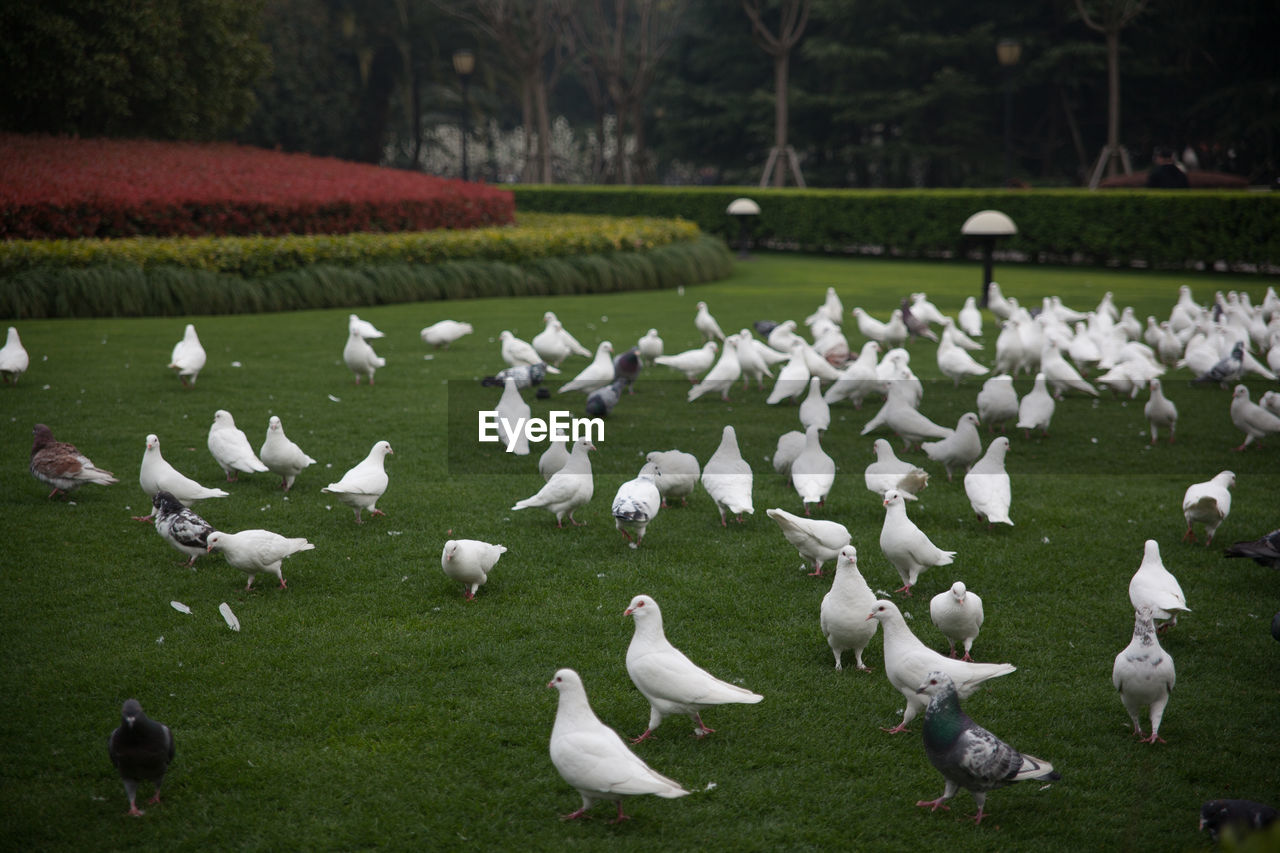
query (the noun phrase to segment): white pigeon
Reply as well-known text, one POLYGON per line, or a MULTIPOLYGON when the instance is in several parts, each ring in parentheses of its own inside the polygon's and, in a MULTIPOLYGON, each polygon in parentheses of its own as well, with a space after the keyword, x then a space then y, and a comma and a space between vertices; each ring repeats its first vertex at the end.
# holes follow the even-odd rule
POLYGON ((656 358, 663 355, 665 344, 655 328, 651 328, 636 342, 640 357, 649 363, 653 363, 656 358))
POLYGON ((890 683, 903 694, 906 702, 902 720, 897 726, 884 730, 894 734, 904 732, 908 723, 928 705, 927 699, 917 692, 920 685, 931 671, 943 672, 953 680, 958 694, 962 699, 972 695, 985 680, 1015 672, 1016 667, 1007 663, 977 663, 949 658, 927 647, 910 629, 897 605, 887 600, 876 600, 869 617, 879 621, 883 631, 885 670, 890 683))
POLYGON ((1207 539, 1206 546, 1210 544, 1217 529, 1230 513, 1232 498, 1230 490, 1235 484, 1235 474, 1230 471, 1222 471, 1209 480, 1189 486, 1183 495, 1182 508, 1187 527, 1182 541, 1196 541, 1192 526, 1196 523, 1204 524, 1207 539))
POLYGON ((1018 419, 1018 392, 1014 391, 1014 380, 1007 372, 993 377, 982 384, 982 391, 978 391, 978 419, 987 425, 987 432, 995 432, 995 427, 1000 427, 1000 432, 1005 432, 1005 426, 1009 421, 1018 419))
POLYGON ((723 341, 725 336, 715 318, 711 315, 705 302, 700 300, 696 305, 696 313, 694 323, 697 330, 705 339, 723 341))
POLYGON ((863 662, 862 653, 876 632, 879 623, 866 617, 876 600, 874 594, 858 569, 856 548, 850 544, 842 548, 837 554, 837 566, 831 588, 823 598, 820 609, 820 627, 835 658, 835 669, 842 670, 842 653, 851 648, 855 653, 857 670, 871 671, 863 662))
POLYGON ((228 411, 220 409, 215 412, 214 420, 208 433, 207 446, 214 459, 224 471, 228 482, 237 480, 237 472, 251 473, 269 471, 268 467, 254 452, 245 433, 236 427, 233 416, 228 411))
POLYGON ((378 356, 373 348, 359 332, 354 328, 349 331, 349 335, 343 351, 343 361, 355 376, 356 384, 360 384, 361 375, 367 377, 370 385, 374 384, 374 375, 377 369, 386 365, 386 359, 378 356))
POLYGON ((184 336, 173 348, 168 368, 178 370, 178 375, 183 385, 189 387, 194 386, 198 375, 207 362, 207 355, 200 341, 193 324, 186 324, 184 332, 184 336))
POLYGON ((614 497, 611 508, 616 527, 624 536, 632 549, 638 548, 645 534, 648 525, 657 516, 662 504, 662 497, 652 474, 642 470, 636 477, 622 484, 618 489, 614 497))
POLYGON ((451 579, 463 585, 463 595, 466 600, 473 600, 479 587, 487 582, 487 577, 502 555, 508 550, 505 546, 472 539, 449 539, 444 545, 441 556, 441 565, 444 572, 451 579))
POLYGON ((928 485, 928 473, 911 463, 897 458, 889 442, 884 439, 876 439, 873 445, 873 453, 877 456, 876 461, 868 465, 864 473, 864 478, 867 489, 883 499, 886 492, 893 489, 901 492, 904 499, 917 500, 916 495, 928 485))
POLYGON ((895 591, 910 596, 912 586, 916 584, 919 573, 931 567, 952 564, 956 552, 941 550, 908 518, 902 493, 895 489, 886 492, 884 498, 885 516, 879 540, 880 546, 886 557, 899 573, 904 585, 895 591))
POLYGON ((544 329, 532 339, 531 344, 540 357, 542 361, 558 367, 572 352, 568 342, 562 335, 562 326, 558 320, 548 320, 544 329))
POLYGON ((817 377, 825 381, 832 382, 840 378, 840 371, 811 345, 801 339, 799 345, 807 367, 811 376, 817 377))
POLYGON ((952 318, 944 316, 941 322, 943 329, 941 337, 949 339, 951 343, 965 350, 972 352, 984 350, 984 345, 973 340, 958 326, 952 318))
POLYGON ((1173 660, 1159 644, 1153 622, 1153 615, 1150 607, 1141 607, 1135 613, 1135 625, 1131 641, 1116 657, 1113 665, 1112 684, 1117 689, 1134 726, 1134 733, 1147 743, 1166 742, 1157 735, 1164 711, 1175 683, 1175 669, 1173 660), (1149 706, 1150 736, 1144 735, 1139 719, 1139 711, 1143 705, 1149 706))
POLYGON ((966 298, 963 306, 957 316, 957 321, 959 328, 971 337, 982 337, 982 320, 981 311, 977 308, 975 298, 971 296, 966 298))
POLYGON ((1141 564, 1131 579, 1129 586, 1129 598, 1135 610, 1149 607, 1153 618, 1171 620, 1166 627, 1176 625, 1178 612, 1190 612, 1180 585, 1174 575, 1165 568, 1162 561, 1158 544, 1154 539, 1147 539, 1144 545, 1144 554, 1141 564))
POLYGON ((774 469, 783 476, 789 478, 791 467, 795 459, 805 447, 805 433, 796 430, 792 430, 782 434, 779 438, 773 455, 771 459, 774 469))
POLYGON ((820 430, 825 430, 829 428, 831 419, 829 404, 825 401, 820 385, 820 379, 816 376, 812 376, 809 383, 809 391, 799 408, 799 418, 803 427, 815 426, 820 430))
POLYGON ((424 328, 420 331, 420 336, 426 344, 439 348, 447 348, 454 342, 474 331, 471 323, 445 319, 424 328))
POLYGON ((986 518, 989 527, 997 522, 1013 526, 1009 513, 1011 502, 1011 482, 1005 467, 1005 459, 1010 443, 1007 437, 999 436, 990 443, 984 455, 964 477, 965 492, 975 513, 981 518, 986 518))
POLYGON ((538 469, 545 483, 557 471, 561 469, 568 460, 570 455, 568 447, 568 439, 564 440, 549 440, 547 449, 539 456, 538 469))
POLYGON ((775 405, 787 399, 795 400, 808 389, 811 375, 804 353, 805 343, 799 342, 792 346, 789 359, 780 369, 772 391, 765 401, 769 405, 775 405))
POLYGON ((1057 398, 1061 400, 1063 389, 1069 389, 1079 391, 1097 397, 1099 392, 1091 384, 1084 380, 1074 366, 1063 357, 1056 343, 1048 341, 1041 350, 1041 370, 1057 398))
POLYGON ((762 350, 770 350, 768 346, 755 339, 750 330, 744 328, 738 334, 738 348, 737 355, 744 382, 744 388, 749 387, 751 379, 756 380, 758 389, 763 390, 764 386, 763 381, 765 377, 773 378, 769 362, 765 360, 762 350))
POLYGON ((899 347, 905 344, 910 334, 905 322, 901 308, 896 308, 891 312, 890 319, 885 324, 883 344, 889 347, 899 347))
MULTIPOLYGON (((1275 391, 1266 391, 1260 401, 1260 406, 1273 414, 1280 416, 1280 394, 1275 391)), ((1280 348, 1280 343, 1276 345, 1280 348)))
POLYGON ((1152 378, 1149 383, 1149 398, 1144 407, 1144 414, 1149 424, 1151 436, 1151 444, 1155 446, 1159 427, 1168 430, 1168 440, 1171 445, 1174 441, 1174 436, 1178 414, 1176 406, 1164 395, 1161 382, 1158 378, 1152 378))
POLYGON ((662 506, 668 506, 668 498, 680 498, 683 505, 687 505, 687 499, 694 491, 698 483, 701 472, 700 465, 695 455, 676 449, 665 451, 651 451, 646 456, 646 467, 653 466, 652 475, 662 499, 662 506))
POLYGON ((767 334, 767 344, 776 351, 788 353, 795 344, 805 342, 802 337, 795 332, 797 323, 793 320, 786 320, 773 327, 767 334))
POLYGON ((384 333, 379 330, 370 322, 361 319, 354 313, 349 315, 349 332, 354 331, 366 340, 371 339, 375 339, 385 337, 384 333))
MULTIPOLYGON (((499 335, 501 357, 508 366, 515 367, 541 364, 545 363, 535 349, 526 341, 517 337, 508 330, 502 330, 499 335)), ((552 365, 547 365, 546 369, 550 373, 560 373, 559 369, 552 365)))
MULTIPOLYGON (((151 434, 146 437, 146 445, 140 468, 139 482, 144 492, 151 498, 160 490, 170 492, 184 506, 189 506, 196 501, 209 498, 228 497, 229 493, 221 489, 205 487, 177 471, 162 456, 158 436, 151 434)), ((153 516, 149 515, 137 519, 151 521, 153 516)))
POLYGON ((868 340, 863 346, 858 357, 843 368, 837 380, 830 385, 824 394, 824 398, 830 405, 845 400, 851 400, 856 408, 860 408, 863 400, 867 396, 874 393, 887 393, 887 387, 877 374, 877 356, 881 349, 880 343, 868 340))
POLYGON ((844 309, 843 304, 834 287, 828 287, 825 295, 823 304, 818 310, 831 322, 838 325, 843 322, 844 309))
POLYGON ((790 478, 793 486, 799 495, 804 505, 806 515, 810 514, 810 504, 816 503, 822 506, 833 485, 836 471, 835 461, 821 448, 819 427, 811 424, 805 431, 805 446, 793 461, 790 467, 790 478))
POLYGON ((561 394, 573 391, 577 391, 588 394, 611 383, 615 377, 615 370, 613 364, 613 347, 610 341, 605 340, 599 344, 593 361, 572 379, 561 386, 557 392, 561 394))
POLYGON ((689 389, 686 397, 690 403, 706 393, 719 394, 724 401, 728 402, 730 390, 742 373, 738 352, 739 337, 731 335, 724 342, 724 347, 719 359, 700 381, 689 389))
POLYGON ((956 581, 950 589, 934 596, 930 604, 930 619, 947 639, 950 645, 950 657, 956 658, 956 645, 961 643, 964 653, 961 661, 971 661, 971 648, 984 621, 983 603, 979 596, 968 590, 962 581, 956 581))
POLYGON ((966 469, 976 461, 982 454, 981 440, 978 431, 978 416, 972 412, 966 412, 960 417, 952 434, 937 441, 923 443, 922 448, 930 459, 943 464, 949 481, 953 471, 966 469))
POLYGON ((718 344, 714 341, 707 341, 699 348, 678 353, 669 356, 665 355, 656 357, 653 361, 659 365, 663 365, 684 373, 687 379, 692 383, 697 383, 698 377, 711 368, 716 359, 718 344))
POLYGON ((955 387, 959 387, 961 380, 966 376, 976 376, 985 375, 990 372, 988 368, 980 364, 970 355, 968 351, 960 346, 944 333, 936 348, 936 360, 940 371, 945 375, 953 380, 955 387))
MULTIPOLYGON (((953 430, 937 424, 907 402, 899 395, 891 393, 882 410, 883 424, 903 439, 905 449, 910 449, 913 445, 922 443, 926 439, 944 439, 953 434, 953 430)), ((867 434, 875 418, 863 427, 862 434, 867 434)))
POLYGON ((743 458, 738 446, 735 430, 730 424, 723 428, 721 441, 717 449, 702 468, 700 479, 704 488, 711 497, 720 515, 722 526, 726 526, 726 511, 734 514, 740 523, 743 513, 754 514, 752 499, 753 475, 750 466, 743 458))
POLYGON ((1023 364, 1025 357, 1025 348, 1016 323, 1006 320, 1001 326, 1001 330, 997 337, 995 348, 995 358, 994 369, 998 373, 1016 374, 1023 364))
POLYGON ((385 457, 394 452, 388 441, 380 440, 374 444, 367 457, 345 473, 341 479, 321 489, 322 492, 335 494, 339 500, 353 509, 358 523, 363 523, 362 510, 368 509, 373 516, 383 516, 384 512, 376 508, 376 502, 384 493, 389 483, 389 478, 385 470, 385 457))
POLYGON ((694 735, 701 738, 715 731, 701 721, 700 710, 722 704, 755 704, 764 699, 761 695, 717 678, 695 664, 667 640, 659 607, 651 596, 642 594, 634 597, 623 614, 634 618, 635 630, 626 654, 626 667, 631 680, 650 703, 651 711, 646 731, 632 741, 637 743, 648 739, 666 715, 687 714, 695 723, 694 735))
POLYGON ((838 522, 800 517, 779 508, 766 510, 766 514, 776 522, 785 538, 796 548, 799 554, 813 570, 808 574, 821 577, 824 562, 834 559, 852 541, 848 528, 838 522))
POLYGON ((1280 417, 1254 403, 1250 399, 1249 389, 1244 384, 1239 384, 1234 387, 1230 411, 1232 423, 1246 435, 1241 445, 1233 449, 1241 452, 1256 440, 1260 440, 1271 434, 1280 433, 1280 417))
POLYGON ((588 439, 583 438, 576 441, 570 453, 570 458, 560 470, 554 473, 537 493, 514 504, 510 509, 519 510, 532 507, 545 509, 555 515, 558 529, 563 527, 563 520, 566 515, 573 526, 585 524, 574 519, 573 512, 591 500, 594 488, 592 469, 588 452, 597 449, 588 439))
POLYGON ((573 354, 588 358, 592 357, 592 352, 578 341, 564 326, 558 319, 554 312, 548 311, 544 313, 544 323, 559 323, 558 328, 560 337, 566 343, 573 354))
POLYGON ((302 551, 314 549, 314 545, 304 538, 289 538, 264 529, 249 529, 233 533, 214 531, 207 535, 207 550, 211 552, 215 550, 222 552, 230 565, 243 571, 248 575, 246 590, 250 589, 257 573, 267 572, 277 575, 280 589, 286 588, 281 566, 283 559, 302 551))
POLYGON ((0 373, 3 377, 6 384, 12 383, 16 384, 21 375, 27 371, 30 361, 29 355, 22 344, 17 329, 10 325, 7 330, 6 342, 0 350, 0 373))
POLYGON ((616 823, 629 819, 622 809, 622 797, 649 794, 669 799, 684 796, 690 793, 678 783, 656 772, 631 751, 615 731, 600 721, 591 708, 580 676, 573 669, 559 669, 547 686, 559 690, 558 706, 549 746, 552 763, 565 781, 582 796, 582 808, 562 816, 562 820, 578 819, 595 803, 601 801, 615 802, 617 809, 616 823))
POLYGON ((1002 320, 1007 320, 1012 314, 1013 306, 1003 294, 998 282, 990 281, 987 287, 987 308, 996 316, 1002 320))
POLYGON ((933 303, 929 301, 926 292, 911 293, 910 311, 918 319, 927 324, 943 324, 944 316, 933 303))
POLYGON ((1037 373, 1032 391, 1025 395, 1019 403, 1017 427, 1023 429, 1029 439, 1031 430, 1040 429, 1044 436, 1048 436, 1048 429, 1055 411, 1056 405, 1046 386, 1046 376, 1042 373, 1037 373))
POLYGON ((885 345, 888 334, 887 325, 873 317, 860 307, 854 307, 851 312, 856 320, 859 332, 867 339, 885 345))
POLYGON ((530 406, 524 400, 518 388, 516 379, 509 375, 504 378, 504 389, 494 411, 497 417, 497 430, 504 452, 510 447, 510 452, 516 455, 528 455, 530 451, 528 433, 517 425, 528 421, 532 413, 530 406))
POLYGON ((273 415, 270 419, 264 442, 259 451, 259 457, 271 472, 282 476, 282 487, 286 492, 292 487, 298 473, 317 461, 301 450, 299 446, 287 437, 279 417, 273 415))

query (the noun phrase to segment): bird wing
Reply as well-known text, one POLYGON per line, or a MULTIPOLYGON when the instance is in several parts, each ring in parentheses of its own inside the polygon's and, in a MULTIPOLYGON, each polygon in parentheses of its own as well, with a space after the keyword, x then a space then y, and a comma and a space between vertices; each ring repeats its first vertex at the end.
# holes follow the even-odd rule
POLYGON ((728 703, 754 703, 762 698, 757 694, 719 679, 695 664, 668 642, 666 647, 628 656, 627 669, 633 681, 648 696, 666 700, 674 703, 698 705, 728 703))
POLYGON ((553 739, 550 752, 553 762, 567 782, 577 788, 586 790, 629 795, 668 792, 667 796, 680 796, 677 792, 687 793, 678 783, 654 771, 638 757, 628 749, 619 736, 601 723, 586 729, 560 733, 553 739))

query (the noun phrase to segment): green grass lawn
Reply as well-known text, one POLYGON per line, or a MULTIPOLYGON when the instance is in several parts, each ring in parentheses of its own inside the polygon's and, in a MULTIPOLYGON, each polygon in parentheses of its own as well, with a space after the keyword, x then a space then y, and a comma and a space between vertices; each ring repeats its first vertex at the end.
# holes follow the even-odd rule
MULTIPOLYGON (((928 599, 960 579, 984 598, 987 617, 974 656, 1019 666, 964 703, 976 721, 1060 770, 1062 782, 993 791, 980 828, 964 820, 974 803, 962 790, 949 812, 928 813, 913 803, 940 795, 944 781, 926 760, 919 733, 887 736, 904 703, 884 677, 879 634, 864 655, 874 673, 836 672, 817 620, 829 579, 809 577, 764 509, 800 510, 799 497, 768 463, 778 434, 798 427, 795 405, 766 406, 761 391, 687 403, 683 378, 652 367, 609 419, 595 461, 595 499, 577 514, 588 526, 559 531, 546 511, 508 509, 541 486, 535 457, 508 457, 467 430, 475 408, 499 398, 474 380, 501 367, 496 336, 504 328, 530 340, 551 308, 588 347, 608 337, 621 351, 653 325, 671 353, 695 345, 694 302, 705 299, 728 332, 763 318, 803 320, 830 287, 883 319, 902 296, 921 289, 953 316, 980 278, 975 265, 760 256, 738 265, 731 279, 682 292, 423 303, 361 310, 388 335, 374 346, 388 360, 374 387, 356 386, 341 361, 348 310, 194 318, 210 360, 191 391, 164 367, 186 319, 35 321, 18 326, 33 363, 17 387, 0 388, 0 503, 7 528, 0 577, 3 696, 0 700, 0 807, 6 849, 721 849, 1048 850, 1201 848, 1196 812, 1205 798, 1278 799, 1277 645, 1267 630, 1280 598, 1275 571, 1222 558, 1220 544, 1256 537, 1280 525, 1280 438, 1238 455, 1227 390, 1188 386, 1185 371, 1168 375, 1164 387, 1181 412, 1177 444, 1148 449, 1140 400, 1071 396, 1059 404, 1049 439, 1012 437, 1013 527, 989 531, 974 519, 962 488, 917 451, 903 454, 935 475, 909 515, 957 560, 923 574, 914 598, 897 597, 923 641, 944 652, 947 643, 928 620, 928 599), (559 666, 579 670, 597 715, 627 736, 644 730, 649 707, 626 675, 627 602, 643 591, 663 606, 668 637, 700 665, 766 696, 758 706, 725 706, 703 714, 717 734, 697 742, 687 718, 670 718, 637 753, 698 793, 675 801, 644 797, 626 802, 633 821, 614 827, 606 804, 588 821, 558 822, 580 803, 546 754, 557 695, 545 685, 559 666), (190 570, 150 526, 130 521, 150 508, 136 481, 146 434, 155 432, 175 467, 232 495, 194 508, 221 530, 263 527, 316 543, 284 563, 287 591, 263 574, 249 593, 242 573, 211 554, 190 570), (755 473, 755 515, 724 530, 705 491, 656 517, 640 550, 628 550, 607 512, 615 489, 639 469, 645 451, 678 447, 706 461, 730 422, 755 473), (1179 674, 1156 747, 1137 743, 1109 675, 1133 628, 1127 585, 1148 538, 1155 538, 1194 610, 1161 639, 1179 674), (174 730, 178 750, 160 803, 133 820, 104 746, 129 696, 174 730), (287 498, 269 473, 226 484, 204 443, 216 409, 227 408, 258 448, 272 413, 319 464, 303 472, 287 498), (32 425, 41 421, 122 480, 56 501, 26 472, 32 425), (383 516, 357 527, 352 512, 321 491, 383 439, 393 446, 383 516), (1237 473, 1234 508, 1213 548, 1182 544, 1182 491, 1228 467, 1237 473), (444 540, 467 536, 510 548, 473 603, 438 567, 444 540), (448 351, 428 351, 417 330, 447 316, 477 328, 448 351), (244 627, 231 633, 217 612, 227 601, 244 627)), ((1246 289, 1259 302, 1265 280, 1005 266, 997 271, 1004 291, 1034 305, 1047 293, 1089 309, 1110 289, 1120 305, 1165 318, 1182 283, 1203 303, 1218 289, 1246 289)), ((884 510, 862 483, 874 436, 857 435, 879 403, 840 405, 824 444, 840 468, 823 516, 847 524, 873 590, 900 585, 877 545, 884 510)), ((939 381, 931 343, 910 346, 928 415, 947 426, 971 408, 980 383, 939 381)), ((582 407, 580 394, 532 402, 535 414, 582 407)), ((986 362, 993 357, 996 327, 988 321, 986 362)))

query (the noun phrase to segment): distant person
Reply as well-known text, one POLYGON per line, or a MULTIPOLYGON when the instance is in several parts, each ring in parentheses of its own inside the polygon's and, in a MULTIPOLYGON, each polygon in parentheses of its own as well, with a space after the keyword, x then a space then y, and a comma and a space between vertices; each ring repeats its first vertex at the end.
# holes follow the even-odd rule
POLYGON ((1189 188, 1189 180, 1184 170, 1176 163, 1173 150, 1165 147, 1157 147, 1154 152, 1154 162, 1148 174, 1146 185, 1149 188, 1189 188))

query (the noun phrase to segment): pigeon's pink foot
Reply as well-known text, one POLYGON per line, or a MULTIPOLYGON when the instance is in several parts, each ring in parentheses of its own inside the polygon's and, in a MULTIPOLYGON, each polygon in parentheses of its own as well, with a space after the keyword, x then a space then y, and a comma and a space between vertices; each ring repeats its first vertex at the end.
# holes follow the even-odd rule
POLYGON ((810 517, 811 513, 809 504, 805 503, 804 508, 806 517, 810 517))
POLYGON ((161 801, 160 797, 160 793, 157 791, 148 801, 149 804, 159 804, 161 801))
POLYGON ((130 809, 127 813, 128 816, 133 816, 135 817, 142 816, 146 813, 139 809, 135 805, 131 803, 130 809))
POLYGON ((577 810, 571 813, 559 816, 559 819, 563 821, 575 820, 584 816, 586 810, 585 807, 577 810))
POLYGON ((281 488, 285 491, 288 491, 290 487, 287 480, 282 480, 281 488))
POLYGON ((1193 531, 1190 525, 1181 540, 1185 542, 1188 541, 1194 542, 1197 541, 1193 531))
POLYGON ((610 823, 618 824, 623 822, 631 818, 623 813, 621 799, 617 803, 617 817, 610 823))
POLYGON ((375 508, 371 508, 370 511, 371 515, 376 516, 385 516, 386 514, 385 512, 379 509, 375 508))
POLYGON ((1158 735, 1153 731, 1152 735, 1140 739, 1140 742, 1151 744, 1159 743, 1164 744, 1167 742, 1163 739, 1158 737, 1158 735))
POLYGON ((916 806, 921 807, 928 807, 931 811, 935 811, 940 808, 949 811, 949 807, 944 804, 946 798, 940 797, 931 801, 917 801, 916 806))
POLYGON ((227 482, 234 482, 238 480, 238 476, 231 472, 227 472, 226 478, 227 482))
POLYGON ((859 671, 866 672, 872 672, 873 669, 865 665, 860 664, 856 667, 859 671))
POLYGON ((981 807, 978 811, 975 815, 970 816, 973 818, 975 825, 979 825, 986 814, 981 807))
POLYGON ((971 656, 969 652, 966 652, 960 660, 968 662, 973 662, 973 658, 971 656))
POLYGON ((670 508, 670 507, 665 498, 663 498, 660 504, 662 508, 670 508))
POLYGON ((133 516, 132 520, 140 522, 149 523, 153 521, 153 515, 148 515, 146 516, 133 516))
POLYGON ((887 733, 894 734, 909 732, 910 730, 906 728, 906 723, 901 723, 891 728, 887 728, 881 727, 881 730, 887 733))
POLYGON ((640 736, 630 739, 632 744, 639 744, 653 737, 654 737, 652 730, 647 728, 640 736))
POLYGON ((575 519, 573 517, 572 513, 569 513, 569 520, 573 526, 586 526, 586 522, 579 522, 575 519))
POLYGON ((893 591, 896 592, 901 592, 910 598, 911 594, 911 584, 906 584, 903 586, 893 591))
POLYGON ((465 600, 470 601, 475 599, 475 595, 468 589, 464 589, 463 595, 465 600))
POLYGON ((287 587, 285 580, 281 577, 279 585, 279 589, 286 589, 287 587))
POLYGON ((53 498, 61 492, 62 490, 56 487, 48 495, 49 500, 53 498))
POLYGON ((817 567, 814 571, 808 573, 808 576, 823 576, 823 571, 822 573, 821 567, 817 567))
POLYGON ((741 514, 739 514, 735 519, 737 523, 741 524, 745 523, 743 518, 741 514))
POLYGON ((721 519, 721 523, 722 527, 727 527, 727 523, 725 518, 722 514, 721 519))

